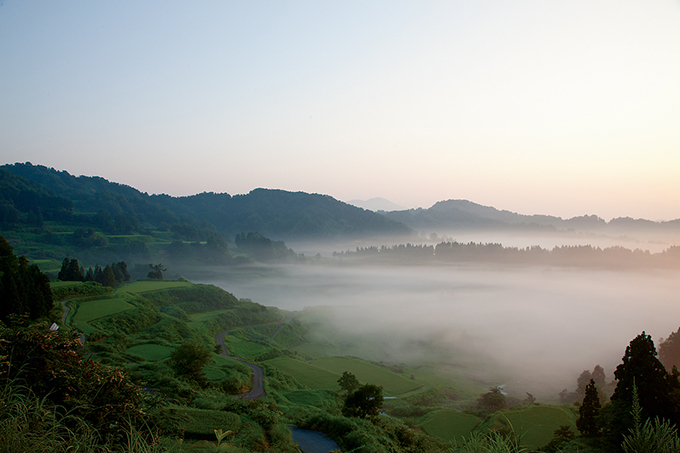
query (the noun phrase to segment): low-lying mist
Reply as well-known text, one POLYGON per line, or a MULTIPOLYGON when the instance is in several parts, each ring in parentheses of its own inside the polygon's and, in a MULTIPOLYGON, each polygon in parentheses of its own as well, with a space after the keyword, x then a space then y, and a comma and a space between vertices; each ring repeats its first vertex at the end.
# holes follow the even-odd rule
POLYGON ((282 266, 259 272, 257 268, 236 273, 227 269, 206 282, 216 284, 239 297, 288 310, 302 310, 308 307, 331 307, 314 314, 331 329, 356 341, 367 341, 376 347, 367 359, 396 363, 403 362, 415 365, 434 361, 484 368, 494 376, 489 385, 507 384, 506 390, 521 396, 525 391, 553 398, 563 388, 573 390, 580 371, 602 364, 610 380, 630 340, 643 331, 652 335, 657 345, 660 337, 666 337, 680 326, 680 281, 677 271, 618 272, 563 268, 482 266, 476 265, 375 267, 325 264, 319 261, 313 264, 282 266))

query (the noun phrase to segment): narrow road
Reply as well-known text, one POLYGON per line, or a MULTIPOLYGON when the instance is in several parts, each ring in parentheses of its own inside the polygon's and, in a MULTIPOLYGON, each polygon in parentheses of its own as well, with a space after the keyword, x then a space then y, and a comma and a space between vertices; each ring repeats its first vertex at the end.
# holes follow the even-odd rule
MULTIPOLYGON (((68 299, 70 300, 61 301, 62 306, 66 309, 65 310, 62 316, 62 323, 65 327, 66 325, 66 319, 70 311, 70 307, 68 307, 65 303, 76 299, 68 299)), ((81 346, 84 346, 85 342, 85 335, 80 332, 72 328, 78 335, 81 346)))
MULTIPOLYGON (((264 389, 264 372, 261 366, 250 363, 239 357, 228 355, 226 347, 224 343, 224 337, 232 330, 228 330, 218 334, 215 339, 216 343, 221 346, 220 355, 232 359, 237 360, 249 366, 253 371, 252 384, 252 388, 250 392, 243 394, 231 395, 240 398, 244 398, 250 400, 260 399, 267 395, 264 389)), ((289 322, 299 312, 293 312, 282 321, 280 323, 280 328, 270 337, 273 339, 277 336, 282 329, 285 323, 289 322)))
POLYGON ((221 345, 221 350, 220 355, 232 359, 240 361, 248 366, 253 370, 252 385, 252 389, 246 394, 233 395, 233 396, 250 400, 260 399, 267 395, 264 389, 264 374, 263 370, 260 366, 247 362, 242 358, 234 356, 229 356, 226 351, 226 347, 224 343, 224 336, 228 334, 230 330, 221 333, 216 336, 216 344, 221 345))

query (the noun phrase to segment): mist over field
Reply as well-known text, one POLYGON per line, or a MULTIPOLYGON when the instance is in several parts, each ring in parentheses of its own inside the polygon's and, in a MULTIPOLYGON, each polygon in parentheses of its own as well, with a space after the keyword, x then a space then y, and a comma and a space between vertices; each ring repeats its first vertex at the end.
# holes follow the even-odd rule
POLYGON ((489 376, 488 385, 507 384, 507 391, 522 396, 526 391, 554 399, 562 388, 574 389, 577 374, 598 364, 604 366, 609 381, 630 340, 644 330, 658 343, 660 337, 666 337, 680 326, 680 281, 677 270, 626 272, 564 268, 481 265, 413 266, 390 266, 384 267, 322 264, 312 264, 284 266, 266 269, 244 269, 239 273, 225 270, 223 274, 215 273, 209 281, 240 297, 288 310, 301 310, 311 307, 331 307, 312 311, 328 334, 334 334, 336 342, 363 343, 363 347, 348 351, 368 359, 415 364, 438 362, 472 368, 489 376))

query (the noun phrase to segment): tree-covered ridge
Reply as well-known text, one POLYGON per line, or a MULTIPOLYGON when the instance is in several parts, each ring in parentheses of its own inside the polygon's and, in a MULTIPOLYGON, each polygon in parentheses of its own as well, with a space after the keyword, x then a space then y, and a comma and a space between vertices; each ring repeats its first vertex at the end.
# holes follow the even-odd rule
POLYGON ((334 252, 333 256, 337 259, 347 258, 370 262, 415 264, 422 263, 479 262, 514 264, 596 267, 612 268, 663 267, 680 267, 680 247, 673 246, 660 253, 652 253, 638 249, 632 250, 617 246, 602 248, 589 245, 581 246, 557 246, 551 249, 535 246, 523 248, 507 247, 497 243, 461 243, 455 242, 442 242, 436 245, 410 244, 403 244, 392 246, 383 246, 357 247, 355 251, 334 252))
POLYGON ((72 217, 86 227, 92 227, 119 234, 129 234, 153 230, 169 231, 182 240, 206 240, 209 231, 217 231, 225 237, 232 237, 240 232, 255 231, 276 239, 297 237, 318 238, 342 236, 411 234, 411 230, 404 225, 372 212, 346 204, 326 195, 312 194, 279 190, 256 189, 247 194, 234 196, 224 193, 206 193, 185 197, 173 197, 166 195, 148 195, 128 186, 111 182, 101 177, 74 176, 66 172, 38 165, 16 163, 3 166, 4 169, 38 184, 35 188, 44 187, 73 202, 74 212, 90 216, 72 217))
POLYGON ((54 191, 31 180, 14 174, 6 169, 0 167, 0 223, 12 225, 26 224, 41 227, 43 220, 61 220, 70 218, 73 211, 73 201, 59 195, 54 191))
POLYGON ((456 229, 487 229, 545 231, 561 229, 572 229, 582 231, 614 231, 630 229, 650 231, 680 231, 680 219, 663 222, 657 222, 641 219, 634 219, 626 217, 612 219, 608 222, 595 215, 587 215, 564 219, 559 217, 547 215, 525 215, 481 205, 465 200, 445 200, 436 203, 431 207, 426 209, 422 208, 387 212, 382 212, 386 217, 403 223, 415 229, 423 228, 456 229))

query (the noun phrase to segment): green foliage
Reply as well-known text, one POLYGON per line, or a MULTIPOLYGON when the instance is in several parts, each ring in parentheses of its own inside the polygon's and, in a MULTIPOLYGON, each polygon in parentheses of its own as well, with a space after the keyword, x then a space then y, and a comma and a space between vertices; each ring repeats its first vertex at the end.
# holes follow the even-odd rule
POLYGON ((633 407, 633 394, 635 388, 639 398, 639 402, 642 407, 642 418, 647 419, 657 417, 664 418, 676 423, 679 419, 679 383, 676 375, 670 375, 657 357, 657 353, 652 338, 643 332, 632 340, 627 348, 621 364, 616 368, 615 376, 618 381, 615 391, 611 398, 611 409, 606 413, 609 417, 607 421, 607 433, 611 441, 617 444, 621 442, 622 437, 632 425, 631 411, 633 407))
POLYGON ((178 375, 190 381, 196 382, 204 387, 207 383, 203 370, 204 366, 210 362, 211 358, 211 351, 201 344, 190 342, 183 342, 180 346, 173 350, 170 356, 171 365, 178 375))
POLYGON ((53 297, 55 301, 61 301, 73 298, 81 298, 106 295, 112 294, 113 289, 109 287, 105 287, 100 284, 93 282, 74 282, 73 284, 63 285, 52 283, 51 286, 53 297))
POLYGON ((76 418, 97 427, 102 439, 120 443, 126 434, 125 427, 129 425, 140 426, 145 423, 144 402, 140 391, 121 370, 110 368, 83 357, 79 342, 76 335, 50 331, 46 323, 25 324, 16 321, 11 328, 0 327, 0 378, 4 382, 11 382, 13 386, 22 386, 37 398, 43 398, 58 408, 61 415, 69 414, 75 423, 76 418))
POLYGON ((163 272, 167 271, 167 269, 163 267, 164 266, 160 263, 159 263, 155 265, 151 264, 148 265, 151 270, 148 273, 146 277, 150 279, 161 280, 163 279, 163 272))
MULTIPOLYGON (((185 312, 189 314, 231 308, 239 304, 238 300, 231 294, 223 290, 212 285, 189 285, 183 284, 184 288, 174 288, 170 290, 164 290, 149 292, 142 295, 144 297, 155 302, 162 307, 173 305, 180 308, 185 312)), ((258 311, 266 311, 265 307, 256 304, 252 308, 258 311)), ((162 289, 156 287, 152 289, 162 289)))
POLYGON ((458 453, 519 453, 528 452, 527 448, 522 445, 517 437, 513 434, 503 434, 495 431, 485 434, 476 432, 471 435, 471 437, 453 450, 458 453))
POLYGON ((483 417, 497 411, 505 409, 507 406, 507 401, 505 395, 503 395, 500 389, 496 387, 491 387, 488 392, 480 396, 477 400, 475 408, 483 417))
POLYGON ((598 413, 601 407, 598 391, 594 380, 592 378, 585 389, 585 395, 582 404, 579 408, 579 416, 576 422, 576 425, 578 429, 584 437, 596 437, 599 433, 599 428, 596 423, 598 413))
POLYGON ((348 394, 353 392, 361 385, 359 381, 354 374, 345 371, 342 375, 337 381, 341 389, 348 394))
POLYGON ((624 434, 621 446, 625 453, 680 453, 680 439, 678 436, 677 428, 667 420, 663 420, 656 416, 654 420, 648 419, 642 422, 642 410, 637 391, 637 386, 634 384, 633 391, 632 413, 633 421, 633 425, 630 429, 628 434, 624 434))
POLYGON ((346 396, 342 410, 343 415, 351 417, 356 417, 365 418, 369 416, 377 416, 382 407, 383 401, 382 387, 370 384, 364 384, 346 396))
POLYGON ((13 253, 13 247, 0 235, 0 321, 7 323, 10 322, 10 315, 27 313, 30 319, 34 320, 48 315, 53 307, 53 298, 48 277, 40 271, 37 265, 29 265, 27 259, 23 256, 19 258, 13 253))

